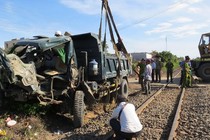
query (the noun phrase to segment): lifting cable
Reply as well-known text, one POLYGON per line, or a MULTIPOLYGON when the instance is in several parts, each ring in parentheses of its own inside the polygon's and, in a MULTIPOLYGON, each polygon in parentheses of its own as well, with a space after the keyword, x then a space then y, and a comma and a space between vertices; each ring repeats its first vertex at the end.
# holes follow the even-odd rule
MULTIPOLYGON (((108 4, 108 0, 102 0, 101 15, 100 23, 99 34, 99 39, 101 39, 102 22, 102 17, 103 11, 105 8, 105 12, 106 22, 104 23, 108 23, 109 30, 112 44, 113 44, 113 48, 115 51, 115 53, 118 59, 119 64, 118 75, 119 77, 120 75, 121 64, 120 60, 121 54, 120 52, 122 52, 128 60, 129 65, 132 65, 130 56, 127 51, 124 44, 123 43, 120 36, 114 21, 114 19, 111 13, 111 10, 108 4), (118 43, 116 44, 112 27, 113 27, 115 32, 118 39, 118 43)), ((106 42, 106 31, 105 29, 104 39, 104 43, 107 43, 106 42)), ((104 45, 106 44, 102 44, 104 45)))
MULTIPOLYGON (((103 16, 103 8, 104 6, 102 1, 101 10, 101 16, 100 20, 99 33, 99 38, 100 42, 102 42, 101 38, 102 34, 101 36, 102 32, 102 28, 103 16)), ((105 50, 106 44, 106 37, 107 23, 107 14, 105 17, 105 23, 104 36, 102 47, 103 47, 103 52, 105 50)))
MULTIPOLYGON (((131 60, 130 55, 127 51, 125 46, 124 43, 123 43, 119 33, 117 29, 116 25, 114 21, 114 18, 113 18, 111 10, 108 4, 108 0, 107 3, 107 8, 109 16, 113 25, 115 31, 118 39, 118 43, 120 43, 120 47, 121 50, 120 51, 122 51, 124 55, 125 55, 131 65, 131 60)), ((118 48, 117 51, 119 51, 118 49, 120 49, 118 48)))
POLYGON ((118 50, 114 36, 112 27, 113 23, 113 21, 111 25, 110 14, 108 8, 108 2, 107 0, 103 0, 102 2, 104 7, 107 21, 109 29, 111 40, 111 41, 113 45, 113 47, 115 51, 115 53, 117 57, 118 63, 117 72, 117 76, 118 80, 117 80, 118 82, 121 78, 120 73, 121 68, 121 64, 120 57, 121 59, 120 51, 118 50))
POLYGON ((103 13, 103 3, 102 1, 101 10, 101 16, 100 20, 99 33, 99 39, 101 42, 101 33, 102 27, 103 13))

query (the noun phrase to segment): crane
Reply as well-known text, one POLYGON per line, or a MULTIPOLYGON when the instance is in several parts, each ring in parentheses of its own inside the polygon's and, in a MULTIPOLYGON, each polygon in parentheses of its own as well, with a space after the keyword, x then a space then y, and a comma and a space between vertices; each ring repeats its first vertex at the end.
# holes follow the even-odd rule
MULTIPOLYGON (((101 13, 101 17, 99 31, 99 39, 101 39, 102 29, 103 13, 104 10, 105 12, 105 30, 104 39, 104 43, 106 43, 106 27, 108 23, 109 32, 110 32, 111 41, 113 45, 113 49, 115 50, 115 53, 119 59, 121 56, 120 52, 121 53, 122 52, 124 56, 128 59, 129 64, 132 65, 130 54, 128 52, 124 44, 118 31, 113 17, 112 14, 111 10, 108 3, 108 0, 102 0, 101 13), (117 43, 114 36, 114 32, 116 34, 117 38, 117 43)), ((105 47, 105 44, 104 45, 105 47)))

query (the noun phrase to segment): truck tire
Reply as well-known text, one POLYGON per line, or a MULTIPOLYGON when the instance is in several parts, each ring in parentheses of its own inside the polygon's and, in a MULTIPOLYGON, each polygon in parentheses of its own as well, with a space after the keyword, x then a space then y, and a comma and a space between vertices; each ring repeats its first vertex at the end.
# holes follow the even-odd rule
POLYGON ((77 92, 76 90, 74 101, 74 108, 73 112, 74 118, 73 122, 75 127, 81 127, 84 123, 84 105, 85 107, 84 102, 84 92, 79 90, 77 92))
POLYGON ((126 79, 123 79, 120 86, 119 94, 125 97, 126 99, 128 96, 128 83, 126 79))
POLYGON ((198 70, 198 74, 202 79, 202 80, 206 81, 210 81, 210 63, 205 63, 201 65, 198 70))

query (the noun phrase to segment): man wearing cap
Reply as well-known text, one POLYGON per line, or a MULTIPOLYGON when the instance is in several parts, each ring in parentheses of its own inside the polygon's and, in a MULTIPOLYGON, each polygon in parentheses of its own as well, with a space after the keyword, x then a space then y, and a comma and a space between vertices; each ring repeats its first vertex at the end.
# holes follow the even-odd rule
POLYGON ((131 103, 128 103, 126 98, 124 96, 120 95, 118 95, 117 100, 117 106, 114 110, 110 119, 110 125, 115 133, 117 139, 121 140, 122 139, 130 139, 135 136, 139 135, 142 128, 143 127, 137 115, 135 110, 135 106, 131 103))

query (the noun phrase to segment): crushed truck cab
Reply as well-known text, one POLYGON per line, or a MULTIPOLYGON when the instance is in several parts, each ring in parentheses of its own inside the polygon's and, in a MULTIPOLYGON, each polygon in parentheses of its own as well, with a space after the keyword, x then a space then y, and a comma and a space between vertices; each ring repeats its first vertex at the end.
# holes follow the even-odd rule
MULTIPOLYGON (((13 97, 15 100, 22 101, 26 101, 30 99, 37 99, 39 103, 44 105, 57 104, 64 104, 68 106, 66 111, 74 115, 74 125, 77 127, 82 126, 84 122, 84 112, 87 107, 85 107, 101 101, 106 97, 106 101, 110 101, 112 97, 116 97, 116 94, 121 94, 127 97, 128 95, 128 77, 131 72, 131 67, 128 62, 128 59, 122 56, 120 58, 113 55, 109 55, 103 46, 96 34, 92 33, 86 33, 78 35, 55 37, 36 36, 34 39, 28 39, 16 40, 14 44, 8 42, 9 46, 5 46, 5 50, 1 49, 0 52, 0 73, 1 71, 0 79, 1 97, 13 97)), ((0 101, 5 99, 1 98, 0 101)))

